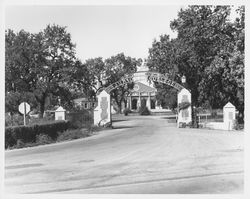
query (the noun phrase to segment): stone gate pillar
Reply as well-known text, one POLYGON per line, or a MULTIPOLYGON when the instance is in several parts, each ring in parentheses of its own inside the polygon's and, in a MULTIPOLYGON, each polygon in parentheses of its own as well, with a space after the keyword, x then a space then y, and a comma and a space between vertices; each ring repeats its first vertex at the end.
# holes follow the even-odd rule
POLYGON ((234 105, 232 105, 229 101, 223 108, 223 119, 226 131, 227 130, 233 130, 235 120, 236 110, 234 105))
POLYGON ((66 111, 63 107, 59 106, 55 111, 55 120, 66 120, 66 111))
MULTIPOLYGON (((181 110, 179 111, 178 109, 178 117, 177 126, 180 127, 180 123, 184 123, 187 124, 192 121, 192 110, 190 105, 188 108, 181 110)), ((191 94, 188 90, 184 88, 184 89, 181 90, 178 94, 177 99, 178 105, 183 102, 189 102, 191 105, 191 94)))
POLYGON ((94 125, 103 126, 111 124, 111 103, 110 94, 109 94, 104 90, 97 96, 98 100, 98 105, 94 110, 94 125))

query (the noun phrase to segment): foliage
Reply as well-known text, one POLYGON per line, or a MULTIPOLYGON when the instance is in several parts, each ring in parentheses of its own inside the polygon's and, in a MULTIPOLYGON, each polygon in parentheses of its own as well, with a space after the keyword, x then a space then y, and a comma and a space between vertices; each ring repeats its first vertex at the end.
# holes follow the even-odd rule
POLYGON ((147 107, 145 106, 143 106, 139 108, 139 114, 142 115, 151 115, 151 113, 147 107))
POLYGON ((238 130, 244 130, 244 124, 241 124, 237 121, 239 120, 235 120, 234 122, 233 129, 238 130))
MULTIPOLYGON (((129 57, 124 55, 124 53, 120 53, 104 60, 100 57, 94 58, 86 60, 83 64, 79 61, 75 66, 74 71, 72 83, 75 88, 75 90, 84 88, 82 91, 88 96, 95 98, 99 91, 112 84, 118 81, 123 77, 130 74, 134 73, 139 65, 141 64, 141 60, 129 57)), ((121 112, 121 104, 125 101, 126 97, 131 89, 133 88, 133 84, 129 84, 127 85, 121 86, 117 89, 113 90, 111 93, 111 97, 114 101, 118 107, 118 112, 122 113, 121 112)))
POLYGON ((70 123, 72 128, 85 128, 91 126, 93 123, 93 111, 87 110, 80 110, 82 111, 74 112, 67 113, 66 119, 71 122, 70 123))
POLYGON ((42 118, 45 107, 46 100, 51 97, 61 97, 63 103, 67 103, 70 99, 69 87, 66 81, 71 72, 72 65, 75 59, 75 45, 71 42, 71 38, 70 34, 66 32, 66 27, 62 27, 55 25, 48 25, 44 30, 36 34, 32 34, 23 30, 15 34, 12 30, 7 30, 5 36, 5 48, 6 54, 5 58, 6 68, 6 92, 13 92, 24 93, 28 92, 33 94, 36 101, 39 105, 40 115, 42 118))
MULTIPOLYGON (((141 59, 137 59, 125 56, 123 53, 120 53, 105 60, 105 72, 104 77, 106 78, 107 82, 106 86, 107 86, 116 82, 126 75, 132 74, 136 72, 137 68, 141 63, 141 59)), ((132 88, 133 90, 133 83, 131 83, 120 87, 111 91, 111 98, 114 99, 114 100, 118 107, 118 112, 121 113, 122 102, 125 102, 125 98, 129 93, 132 88)))
POLYGON ((57 138, 57 142, 65 141, 66 140, 70 140, 82 138, 87 137, 91 135, 91 132, 90 132, 85 129, 76 129, 72 130, 67 130, 61 133, 60 132, 57 138))
POLYGON ((167 35, 160 35, 160 37, 159 41, 155 40, 153 42, 152 46, 149 50, 149 56, 147 62, 148 68, 152 71, 156 71, 163 74, 167 74, 169 78, 175 78, 176 76, 177 71, 178 73, 177 61, 175 56, 172 56, 176 53, 177 49, 176 40, 170 40, 169 36, 167 35))
POLYGON ((157 102, 164 108, 169 108, 173 110, 177 107, 177 93, 175 89, 174 88, 164 84, 155 83, 157 89, 156 98, 157 102))
MULTIPOLYGON (((173 20, 170 25, 172 29, 178 33, 178 38, 170 40, 168 35, 161 35, 159 40, 153 42, 152 46, 149 50, 148 64, 151 70, 163 73, 168 73, 169 78, 179 82, 182 75, 186 76, 186 87, 191 90, 192 98, 192 105, 199 107, 205 104, 214 108, 222 107, 230 100, 243 115, 244 111, 244 50, 245 8, 243 5, 238 8, 238 16, 234 21, 230 20, 231 6, 190 6, 179 11, 177 19, 173 20)), ((170 91, 170 87, 163 87, 166 92, 170 91)), ((164 99, 165 92, 163 92, 161 99, 164 99)), ((168 104, 168 98, 164 101, 168 104)))
MULTIPOLYGON (((147 64, 149 68, 149 70, 154 72, 155 71, 167 75, 167 77, 175 81, 179 82, 178 75, 177 77, 178 69, 178 64, 177 59, 175 55, 177 50, 176 48, 178 47, 176 44, 177 40, 170 40, 169 36, 167 35, 161 35, 159 41, 155 40, 153 42, 152 46, 149 50, 149 55, 147 60, 147 64)), ((165 108, 169 107, 170 109, 174 109, 177 105, 177 96, 176 91, 173 87, 166 85, 155 83, 155 86, 158 92, 157 91, 156 97, 157 101, 161 104, 161 106, 165 108)))
POLYGON ((67 121, 57 121, 55 122, 51 122, 51 123, 35 125, 27 126, 23 126, 9 127, 5 128, 5 148, 8 148, 13 146, 16 145, 18 140, 20 140, 25 143, 31 142, 31 143, 36 141, 37 137, 37 135, 42 134, 49 136, 52 140, 55 140, 59 131, 60 132, 67 130, 70 126, 70 123, 67 121))
POLYGON ((28 121, 28 125, 43 124, 49 123, 54 121, 55 119, 54 113, 46 113, 44 117, 42 118, 38 118, 28 117, 30 118, 26 121, 28 121))
MULTIPOLYGON (((96 91, 98 90, 98 86, 97 86, 95 73, 97 70, 99 75, 102 72, 98 70, 98 65, 96 65, 95 59, 90 59, 83 63, 79 60, 77 60, 73 66, 72 71, 73 72, 69 75, 67 80, 71 86, 71 91, 74 99, 75 98, 80 97, 82 94, 82 97, 86 97, 94 98, 96 95, 96 91)), ((97 60, 102 61, 100 57, 100 60, 99 59, 97 60)))
POLYGON ((19 114, 5 114, 5 127, 12 126, 24 125, 23 124, 24 121, 23 116, 22 116, 19 114))
POLYGON ((132 112, 129 108, 125 108, 123 111, 123 112, 126 117, 129 113, 133 113, 132 112))
POLYGON ((52 143, 53 141, 53 140, 49 135, 43 134, 38 134, 40 135, 36 135, 36 141, 35 141, 38 145, 42 145, 52 143))
POLYGON ((26 102, 31 106, 31 110, 32 109, 37 106, 37 103, 35 98, 33 94, 34 93, 28 92, 19 92, 9 91, 11 92, 7 92, 5 96, 5 112, 7 112, 11 114, 12 115, 16 113, 19 113, 18 108, 18 107, 22 102, 26 102))
POLYGON ((102 130, 104 130, 106 129, 102 127, 98 127, 91 125, 87 127, 89 128, 79 129, 70 129, 60 132, 58 132, 56 137, 54 138, 47 134, 40 134, 36 135, 34 139, 30 140, 24 139, 20 137, 17 139, 16 144, 8 144, 4 147, 10 149, 17 148, 31 147, 35 146, 47 144, 58 142, 62 142, 63 141, 76 139, 83 138, 90 136, 95 132, 102 130))
POLYGON ((89 76, 91 81, 91 85, 95 91, 98 91, 99 88, 103 88, 104 87, 103 76, 104 74, 106 69, 105 64, 102 58, 100 57, 96 58, 94 58, 86 60, 85 64, 89 72, 89 76))
POLYGON ((179 124, 179 128, 186 128, 187 124, 184 122, 180 122, 179 124))
POLYGON ((197 121, 194 121, 190 122, 186 125, 189 126, 191 128, 199 128, 200 127, 197 121))

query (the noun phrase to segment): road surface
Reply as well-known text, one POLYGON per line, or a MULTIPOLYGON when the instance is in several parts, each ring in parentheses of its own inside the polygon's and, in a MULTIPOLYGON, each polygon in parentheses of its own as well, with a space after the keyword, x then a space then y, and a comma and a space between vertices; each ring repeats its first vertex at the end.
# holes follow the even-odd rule
POLYGON ((244 149, 244 132, 230 131, 232 132, 198 129, 178 129, 174 123, 170 123, 161 116, 129 116, 120 118, 113 123, 114 129, 102 131, 90 137, 72 141, 30 148, 7 151, 5 153, 5 193, 26 193, 30 194, 43 193, 56 193, 85 194, 92 193, 117 194, 135 193, 146 194, 203 194, 212 193, 216 194, 225 193, 243 193, 244 181, 243 157, 244 149))

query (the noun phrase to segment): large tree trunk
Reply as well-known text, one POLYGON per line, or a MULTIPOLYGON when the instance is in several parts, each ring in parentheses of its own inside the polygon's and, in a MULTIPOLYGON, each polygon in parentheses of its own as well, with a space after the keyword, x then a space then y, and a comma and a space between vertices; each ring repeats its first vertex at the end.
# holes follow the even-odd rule
POLYGON ((41 112, 39 114, 39 118, 43 118, 44 113, 45 109, 45 102, 40 102, 40 108, 39 106, 40 110, 39 112, 41 112))
POLYGON ((122 105, 120 100, 117 104, 118 106, 118 113, 122 113, 122 105))
POLYGON ((39 118, 43 118, 43 117, 45 110, 45 101, 47 94, 45 93, 47 92, 43 93, 41 98, 39 99, 37 96, 36 98, 39 103, 39 118))

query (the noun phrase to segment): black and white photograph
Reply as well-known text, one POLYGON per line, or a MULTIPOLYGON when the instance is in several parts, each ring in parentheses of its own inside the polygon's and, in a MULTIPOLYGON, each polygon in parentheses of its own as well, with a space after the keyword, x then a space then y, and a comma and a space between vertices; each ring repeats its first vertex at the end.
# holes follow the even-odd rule
POLYGON ((246 185, 246 144, 246 106, 245 41, 246 1, 216 3, 212 2, 197 3, 162 1, 137 1, 126 3, 126 1, 96 1, 92 4, 88 1, 61 1, 23 1, 3 2, 3 61, 1 69, 3 74, 2 88, 3 104, 3 180, 3 198, 13 195, 29 197, 59 194, 70 198, 73 193, 87 198, 97 193, 97 197, 108 194, 112 197, 118 194, 143 198, 155 194, 165 197, 190 195, 227 196, 234 198, 244 198, 248 192, 246 185))

